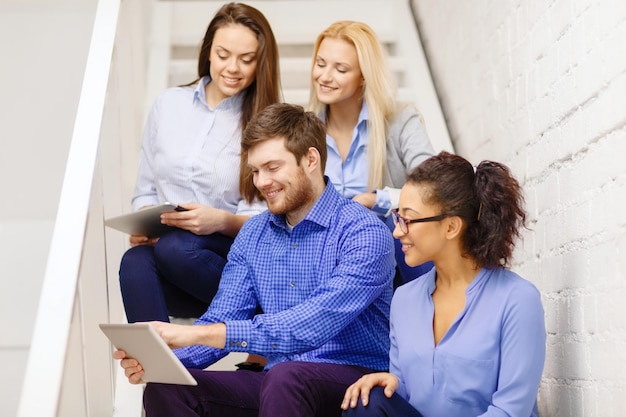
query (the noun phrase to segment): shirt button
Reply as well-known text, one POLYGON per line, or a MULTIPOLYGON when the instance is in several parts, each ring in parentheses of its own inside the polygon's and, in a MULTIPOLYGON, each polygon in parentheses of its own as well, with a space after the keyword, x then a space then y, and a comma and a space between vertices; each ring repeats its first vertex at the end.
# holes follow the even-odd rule
POLYGON ((272 344, 272 348, 275 349, 276 349, 276 345, 274 344, 272 344))
POLYGON ((297 244, 295 243, 293 243, 292 246, 293 248, 297 248, 297 244))
POLYGON ((247 343, 246 341, 242 341, 241 343, 241 347, 246 348, 248 344, 247 343))
POLYGON ((291 281, 290 284, 291 287, 295 287, 295 282, 291 281))

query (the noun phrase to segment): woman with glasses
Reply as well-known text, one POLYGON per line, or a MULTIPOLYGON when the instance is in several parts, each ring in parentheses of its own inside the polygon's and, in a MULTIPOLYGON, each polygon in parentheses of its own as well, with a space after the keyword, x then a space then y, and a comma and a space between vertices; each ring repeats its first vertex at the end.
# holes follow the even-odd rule
POLYGON ((398 288, 392 300, 390 322, 390 372, 365 375, 347 390, 342 405, 345 417, 383 416, 424 417, 447 416, 537 416, 536 398, 544 364, 546 335, 540 294, 534 285, 506 268, 513 254, 514 243, 526 221, 521 187, 505 165, 485 160, 475 168, 462 157, 443 152, 421 163, 410 175, 400 194, 399 209, 393 213, 396 224, 394 236, 400 240, 407 264, 413 266, 431 259, 436 267, 421 278, 398 288))
MULTIPOLYGON (((435 153, 417 112, 413 105, 396 102, 394 83, 384 50, 374 31, 366 24, 355 21, 339 21, 332 24, 319 35, 315 43, 311 73, 311 86, 309 108, 326 123, 328 158, 325 172, 339 193, 362 204, 377 213, 392 228, 389 217, 391 209, 397 207, 399 193, 408 173, 421 162, 435 153)), ((432 264, 416 270, 406 267, 399 245, 396 250, 400 274, 395 285, 415 278, 431 268, 432 264)))

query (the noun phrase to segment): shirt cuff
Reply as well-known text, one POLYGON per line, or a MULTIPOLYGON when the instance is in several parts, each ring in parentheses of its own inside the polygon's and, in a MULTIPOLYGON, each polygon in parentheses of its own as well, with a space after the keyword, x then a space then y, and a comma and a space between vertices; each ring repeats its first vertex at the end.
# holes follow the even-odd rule
POLYGON ((385 217, 388 217, 390 213, 393 208, 392 206, 391 197, 389 193, 386 189, 380 190, 381 189, 375 191, 376 197, 376 202, 372 209, 375 213, 381 214, 385 217))
POLYGON ((224 349, 230 352, 249 352, 251 347, 250 343, 252 332, 252 323, 248 320, 241 320, 239 321, 229 321, 225 322, 226 328, 226 339, 224 349))

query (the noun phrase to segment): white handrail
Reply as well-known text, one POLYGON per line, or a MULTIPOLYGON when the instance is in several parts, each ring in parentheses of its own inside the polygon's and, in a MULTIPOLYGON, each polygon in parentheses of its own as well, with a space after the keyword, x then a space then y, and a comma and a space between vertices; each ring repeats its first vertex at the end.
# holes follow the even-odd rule
POLYGON ((101 125, 121 0, 99 0, 97 8, 87 62, 56 220, 37 314, 36 321, 17 417, 54 417, 58 412, 72 318, 74 308, 91 192, 99 142, 101 125))

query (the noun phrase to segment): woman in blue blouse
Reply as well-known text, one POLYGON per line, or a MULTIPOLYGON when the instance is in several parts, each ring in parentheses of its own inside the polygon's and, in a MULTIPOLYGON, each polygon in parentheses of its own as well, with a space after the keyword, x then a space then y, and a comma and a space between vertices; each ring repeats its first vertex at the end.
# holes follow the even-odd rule
POLYGON ((367 375, 348 388, 342 405, 345 417, 388 416, 419 417, 537 416, 536 398, 544 364, 546 339, 543 310, 539 292, 533 284, 505 268, 512 256, 514 242, 525 222, 521 187, 504 165, 484 160, 475 168, 463 158, 443 152, 424 162, 411 173, 400 194, 399 211, 392 213, 397 224, 393 235, 400 240, 407 264, 414 265, 433 259, 435 267, 420 279, 407 284, 397 290, 392 301, 390 321, 390 372, 367 375))
MULTIPOLYGON (((434 153, 433 148, 420 120, 420 116, 414 106, 397 103, 395 99, 395 87, 382 45, 373 30, 366 24, 354 21, 340 21, 332 24, 318 36, 314 48, 309 109, 319 115, 325 121, 327 132, 328 160, 325 173, 338 191, 345 197, 355 200, 379 214, 393 228, 388 214, 397 206, 399 194, 408 172, 434 153)), ((414 278, 432 267, 421 270, 409 270, 404 263, 402 254, 398 247, 396 257, 405 281, 414 278)))
POLYGON ((246 219, 266 208, 264 204, 247 204, 241 195, 240 186, 247 187, 247 181, 240 179, 241 154, 240 145, 242 130, 253 115, 268 105, 280 101, 280 82, 277 44, 269 23, 260 11, 245 4, 229 3, 220 8, 208 26, 199 54, 198 79, 187 85, 164 90, 157 99, 148 118, 143 137, 139 172, 132 204, 134 210, 164 202, 170 202, 185 207, 187 211, 162 214, 162 223, 178 228, 157 239, 144 236, 130 236, 131 247, 123 257, 120 268, 120 284, 128 322, 157 320, 169 322, 169 316, 184 317, 200 317, 206 310, 216 292, 227 254, 235 236, 246 219))

